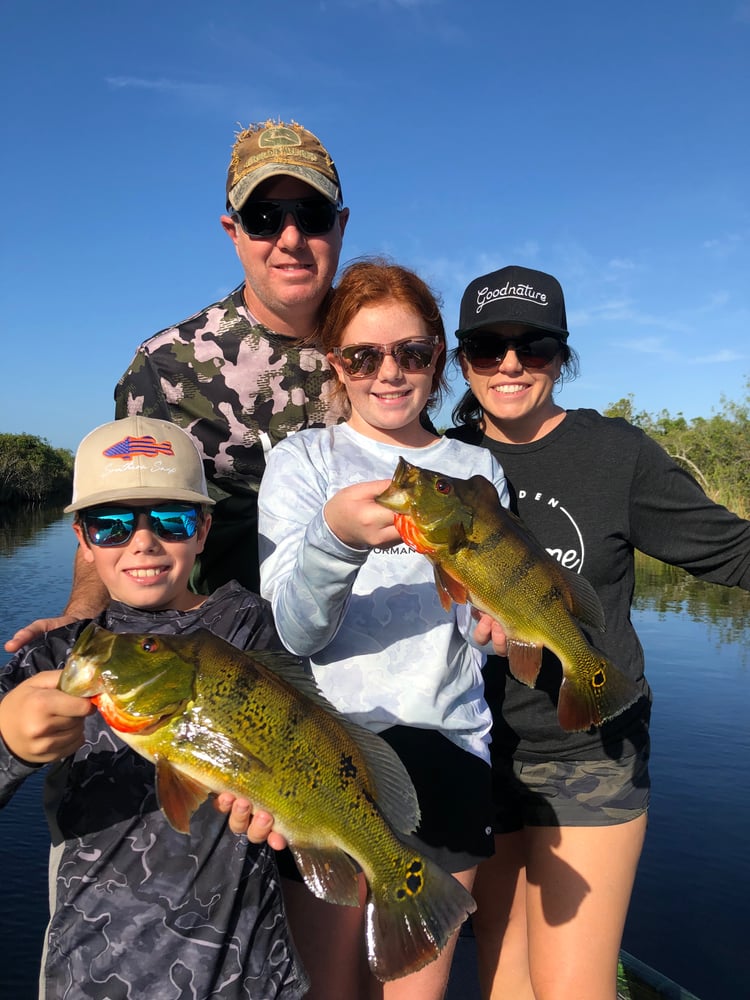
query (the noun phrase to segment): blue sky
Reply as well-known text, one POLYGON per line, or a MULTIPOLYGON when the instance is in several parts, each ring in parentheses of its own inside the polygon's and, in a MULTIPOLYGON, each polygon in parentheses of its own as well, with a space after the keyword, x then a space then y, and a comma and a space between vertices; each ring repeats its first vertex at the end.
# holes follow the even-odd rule
POLYGON ((113 418, 112 390, 142 339, 214 301, 242 280, 238 262, 217 220, 223 209, 226 169, 236 128, 267 118, 295 119, 319 135, 336 160, 351 213, 342 260, 379 252, 416 269, 441 294, 451 342, 461 294, 471 278, 511 263, 549 271, 565 289, 572 343, 582 358, 582 375, 559 393, 561 405, 603 407, 632 393, 637 410, 709 417, 725 399, 743 401, 750 376, 750 182, 750 0, 658 0, 604 3, 599 0, 331 0, 272 4, 245 0, 67 0, 9 0, 0 13, 3 156, 0 160, 2 210, 0 306, 3 352, 0 432, 34 433, 71 450, 91 427, 113 418))

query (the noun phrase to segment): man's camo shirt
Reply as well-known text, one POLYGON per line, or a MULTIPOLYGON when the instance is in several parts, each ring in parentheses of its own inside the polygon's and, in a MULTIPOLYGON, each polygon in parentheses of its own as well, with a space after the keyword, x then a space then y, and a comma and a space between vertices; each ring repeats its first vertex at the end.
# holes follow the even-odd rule
MULTIPOLYGON (((193 998, 226 1000, 300 1000, 308 984, 287 928, 274 853, 266 844, 257 846, 227 830, 227 820, 207 801, 193 814, 189 836, 174 831, 158 807, 154 765, 125 745, 97 712, 84 719, 84 745, 74 754, 46 767, 44 799, 52 844, 49 869, 51 914, 42 960, 39 1000, 171 1000, 193 998)), ((234 584, 228 584, 192 611, 145 611, 114 602, 95 620, 113 632, 186 633, 204 627, 242 649, 281 649, 268 604, 234 584)), ((62 667, 73 643, 87 622, 77 622, 46 634, 25 647, 0 671, 0 697, 38 672, 62 667)), ((0 807, 8 804, 21 784, 39 769, 15 758, 0 738, 0 807)))
POLYGON ((302 347, 258 323, 248 311, 243 298, 244 285, 192 317, 151 337, 139 347, 133 361, 115 388, 116 418, 139 414, 173 421, 191 434, 203 457, 210 494, 217 502, 206 548, 197 565, 192 584, 200 593, 209 593, 232 576, 253 591, 259 590, 257 546, 257 493, 269 448, 296 430, 338 423, 344 416, 332 393, 337 377, 325 357, 314 347, 302 347))

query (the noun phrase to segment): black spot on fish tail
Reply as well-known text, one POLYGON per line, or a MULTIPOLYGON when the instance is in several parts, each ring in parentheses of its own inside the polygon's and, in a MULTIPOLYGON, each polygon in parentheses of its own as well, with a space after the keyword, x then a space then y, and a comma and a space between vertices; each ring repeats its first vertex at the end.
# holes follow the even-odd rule
POLYGON ((402 885, 396 889, 396 898, 402 900, 407 897, 414 896, 421 892, 424 887, 424 864, 421 858, 415 858, 406 868, 404 880, 402 885))
POLYGON ((604 657, 599 657, 596 667, 589 673, 579 670, 572 673, 565 671, 558 698, 558 721, 563 729, 570 732, 585 731, 595 726, 599 726, 620 714, 633 704, 639 698, 640 693, 635 682, 604 657))

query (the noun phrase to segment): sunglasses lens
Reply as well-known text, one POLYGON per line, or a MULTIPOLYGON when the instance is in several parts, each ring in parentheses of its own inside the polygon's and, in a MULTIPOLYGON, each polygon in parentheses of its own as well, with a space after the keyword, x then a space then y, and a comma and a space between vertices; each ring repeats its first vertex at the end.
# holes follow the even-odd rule
POLYGON ((198 524, 198 510, 194 505, 184 504, 169 504, 150 509, 144 508, 137 509, 110 507, 97 508, 86 511, 82 518, 86 535, 91 543, 99 547, 113 547, 127 544, 135 531, 138 516, 141 512, 147 516, 149 528, 160 538, 166 541, 183 541, 193 537, 196 533, 198 524))
POLYGON ((84 513, 83 520, 86 536, 92 544, 101 547, 117 546, 125 544, 133 534, 135 522, 135 514, 131 509, 107 507, 89 510, 84 513))
POLYGON ((405 371, 419 371, 429 367, 432 363, 434 350, 433 345, 423 342, 416 341, 399 345, 393 351, 394 358, 401 369, 405 371))
POLYGON ((345 372, 350 375, 363 377, 373 374, 378 368, 384 353, 378 348, 371 346, 363 345, 361 346, 352 346, 341 349, 339 355, 345 372))
POLYGON ((283 219, 283 210, 278 202, 266 201, 251 202, 246 203, 238 213, 244 230, 249 236, 260 237, 269 237, 279 233, 283 219))
POLYGON ((149 513, 152 528, 159 537, 167 541, 182 541, 193 537, 197 531, 198 513, 196 507, 187 505, 174 505, 152 509, 149 513))
POLYGON ((298 202, 295 218, 299 227, 304 234, 309 236, 322 235, 330 232, 334 225, 337 213, 336 206, 326 199, 322 198, 313 198, 309 199, 303 199, 298 202))
POLYGON ((304 235, 310 236, 327 234, 333 228, 338 210, 335 205, 323 197, 311 198, 256 201, 247 202, 238 213, 243 228, 250 237, 268 238, 278 235, 281 230, 286 215, 291 213, 297 226, 304 235))
POLYGON ((518 342, 496 337, 478 337, 465 340, 462 346, 464 355, 475 370, 495 370, 504 358, 508 349, 513 349, 522 365, 527 368, 540 369, 549 364, 560 351, 561 343, 556 337, 544 337, 536 339, 526 339, 518 342))

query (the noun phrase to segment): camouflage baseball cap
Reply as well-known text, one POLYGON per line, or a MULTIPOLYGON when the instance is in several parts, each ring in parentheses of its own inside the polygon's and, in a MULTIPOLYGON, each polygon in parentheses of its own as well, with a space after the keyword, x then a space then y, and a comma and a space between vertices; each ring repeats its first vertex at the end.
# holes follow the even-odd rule
POLYGON ((288 123, 269 121, 253 124, 239 133, 234 145, 228 171, 226 188, 228 205, 238 211, 260 183, 268 178, 285 175, 296 177, 308 184, 340 208, 343 204, 339 177, 333 159, 317 137, 295 122, 288 123))
POLYGON ((80 443, 75 458, 72 502, 64 510, 68 512, 103 503, 154 499, 177 500, 206 504, 215 503, 208 495, 203 465, 200 455, 190 436, 178 426, 168 421, 140 416, 131 416, 104 424, 91 431, 80 443))

